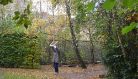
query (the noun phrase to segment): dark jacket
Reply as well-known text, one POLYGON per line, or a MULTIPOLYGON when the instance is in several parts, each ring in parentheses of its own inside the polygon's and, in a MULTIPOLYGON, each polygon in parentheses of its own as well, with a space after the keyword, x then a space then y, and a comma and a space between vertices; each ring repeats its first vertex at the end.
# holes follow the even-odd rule
POLYGON ((58 47, 54 48, 53 46, 52 48, 54 52, 53 59, 54 64, 55 63, 59 63, 60 50, 58 47))

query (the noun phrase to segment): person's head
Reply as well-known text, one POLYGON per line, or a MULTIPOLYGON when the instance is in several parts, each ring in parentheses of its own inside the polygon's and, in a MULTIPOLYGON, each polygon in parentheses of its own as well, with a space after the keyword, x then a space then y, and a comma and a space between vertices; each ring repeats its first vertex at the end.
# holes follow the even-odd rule
POLYGON ((56 45, 53 45, 54 48, 56 48, 56 45))

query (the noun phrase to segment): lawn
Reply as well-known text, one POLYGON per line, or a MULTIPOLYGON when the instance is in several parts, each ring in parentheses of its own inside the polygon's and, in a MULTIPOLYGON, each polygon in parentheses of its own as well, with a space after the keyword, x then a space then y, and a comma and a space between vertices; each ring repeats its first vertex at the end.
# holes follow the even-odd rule
MULTIPOLYGON (((88 71, 99 70, 103 68, 103 66, 101 65, 97 65, 93 66, 93 65, 88 66, 88 67, 87 69, 83 69, 79 67, 59 67, 59 73, 61 74, 55 75, 54 73, 54 69, 52 65, 43 65, 39 68, 41 69, 30 69, 14 68, 1 68, 5 70, 5 71, 4 75, 2 79, 66 79, 71 77, 65 76, 63 75, 65 74, 67 75, 72 73, 72 74, 77 72, 79 74, 78 72, 83 73, 84 71, 88 71)), ((98 75, 102 73, 96 73, 95 79, 97 77, 98 79, 98 75)), ((2 73, 2 71, 0 71, 0 76, 2 73)), ((80 73, 79 77, 81 75, 80 73)))

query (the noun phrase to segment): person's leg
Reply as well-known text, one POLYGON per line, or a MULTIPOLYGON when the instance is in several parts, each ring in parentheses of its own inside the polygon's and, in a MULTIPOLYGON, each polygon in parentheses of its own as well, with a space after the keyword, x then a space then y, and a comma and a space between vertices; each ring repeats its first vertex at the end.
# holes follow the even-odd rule
POLYGON ((55 72, 59 73, 58 72, 58 63, 55 63, 55 72))
POLYGON ((58 62, 57 64, 57 73, 58 71, 58 62))
POLYGON ((56 73, 56 63, 54 63, 54 68, 56 73))

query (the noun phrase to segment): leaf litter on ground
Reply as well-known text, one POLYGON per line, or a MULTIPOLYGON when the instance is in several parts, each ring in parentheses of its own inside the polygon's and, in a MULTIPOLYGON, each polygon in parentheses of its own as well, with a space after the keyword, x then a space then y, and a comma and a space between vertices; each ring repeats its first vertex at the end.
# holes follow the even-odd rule
MULTIPOLYGON (((40 69, 31 69, 15 68, 1 68, 5 70, 5 74, 3 75, 10 74, 11 76, 16 74, 16 75, 27 77, 29 77, 25 79, 30 79, 28 78, 33 79, 92 79, 96 78, 94 79, 99 79, 99 75, 106 74, 107 72, 107 71, 103 65, 99 64, 94 65, 90 64, 87 67, 87 69, 81 69, 83 68, 76 66, 78 67, 66 67, 68 66, 63 67, 59 67, 59 74, 57 75, 54 74, 54 70, 53 65, 42 65, 41 64, 40 69)), ((1 74, 1 70, 0 72, 1 74)), ((21 79, 23 79, 22 77, 21 79)))

